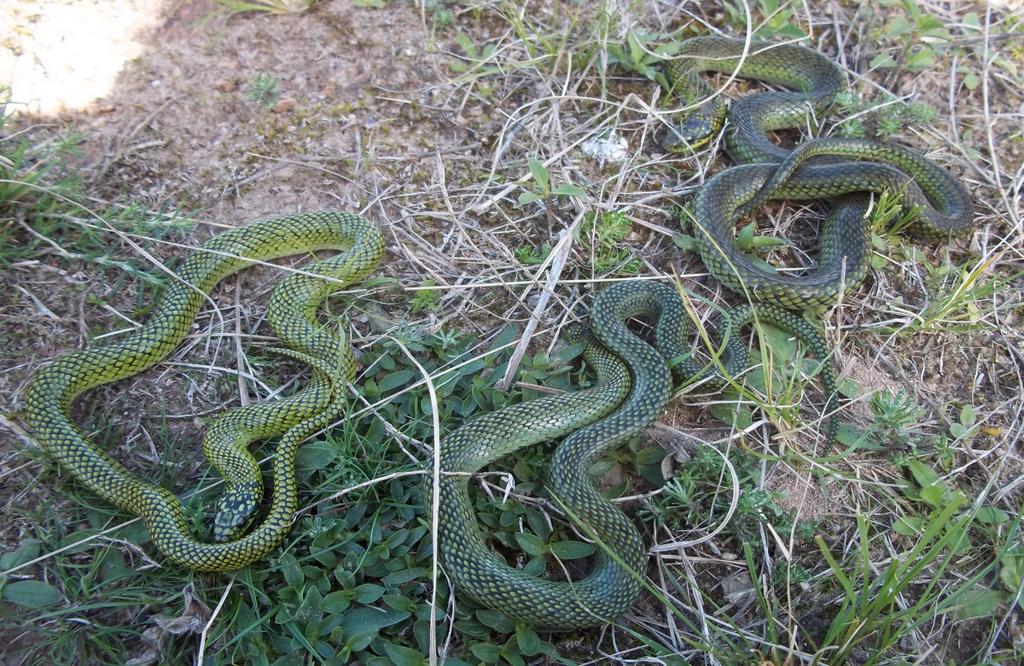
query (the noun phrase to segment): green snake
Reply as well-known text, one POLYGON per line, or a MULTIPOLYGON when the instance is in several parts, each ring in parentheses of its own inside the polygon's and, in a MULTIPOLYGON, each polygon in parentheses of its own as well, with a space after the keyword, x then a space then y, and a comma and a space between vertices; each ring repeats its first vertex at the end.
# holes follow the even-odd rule
MULTIPOLYGON (((594 388, 571 394, 547 397, 484 416, 458 430, 442 443, 441 468, 459 474, 441 477, 439 544, 446 571, 461 591, 515 619, 549 629, 573 629, 611 621, 630 606, 642 587, 645 555, 641 539, 631 521, 592 486, 587 471, 595 457, 643 431, 657 418, 671 391, 671 380, 659 360, 685 360, 672 368, 677 382, 705 379, 710 369, 698 366, 685 351, 688 322, 676 293, 653 282, 619 283, 596 296, 590 326, 602 352, 590 352, 600 380, 594 388), (578 582, 532 577, 510 566, 489 548, 476 522, 466 476, 515 449, 572 432, 556 449, 547 487, 557 504, 600 545, 591 574, 578 582), (653 348, 632 334, 622 322, 635 314, 657 317, 653 348), (481 446, 507 431, 499 447, 481 446)), ((671 92, 696 109, 682 120, 665 143, 671 151, 688 151, 707 143, 723 127, 727 110, 731 128, 726 137, 730 155, 739 165, 715 175, 699 191, 694 208, 700 254, 712 275, 753 302, 727 312, 720 330, 727 351, 722 357, 727 375, 745 370, 748 361, 734 331, 752 319, 778 326, 802 338, 821 360, 828 410, 836 393, 825 341, 810 323, 790 310, 826 305, 866 276, 870 250, 866 192, 901 192, 904 205, 914 209, 921 227, 934 234, 966 228, 971 222, 971 201, 957 181, 928 160, 905 148, 869 140, 812 139, 791 152, 774 145, 768 131, 804 126, 809 113, 822 118, 843 86, 842 72, 823 56, 799 46, 754 44, 747 55, 743 40, 700 36, 683 42, 669 69, 671 92), (820 265, 814 273, 797 277, 765 271, 736 248, 733 230, 736 220, 767 199, 839 198, 821 233, 820 265), (797 89, 744 97, 729 109, 719 95, 697 106, 713 91, 699 76, 704 70, 731 73, 797 89), (850 161, 804 164, 819 154, 889 163, 850 161)), ((835 439, 837 423, 834 414, 826 426, 829 443, 835 439)), ((726 381, 714 373, 714 385, 726 381)))
POLYGON ((383 236, 377 227, 357 215, 335 211, 291 215, 262 221, 218 235, 186 259, 162 295, 147 323, 113 343, 72 353, 41 369, 25 392, 26 419, 40 445, 90 490, 143 520, 156 547, 171 560, 195 570, 218 571, 238 569, 265 556, 279 544, 290 529, 298 500, 295 476, 295 453, 304 439, 327 425, 344 404, 348 380, 354 374, 354 358, 343 333, 317 322, 316 308, 331 292, 365 277, 376 267, 383 250, 383 236), (228 490, 221 500, 215 536, 226 543, 207 543, 196 540, 188 529, 180 501, 170 490, 142 481, 87 438, 68 413, 75 398, 91 388, 139 373, 168 356, 185 337, 208 294, 223 278, 256 262, 323 249, 338 249, 343 251, 289 276, 277 286, 268 306, 268 320, 289 349, 282 352, 311 364, 315 373, 309 386, 291 397, 265 404, 242 407, 221 417, 212 427, 205 443, 207 454, 228 480, 228 490), (273 496, 265 518, 246 535, 235 538, 261 504, 262 482, 258 466, 245 447, 250 441, 282 434, 273 462, 273 496))
MULTIPOLYGON (((775 325, 803 339, 822 363, 821 376, 826 395, 833 396, 837 387, 827 359, 828 347, 816 329, 798 314, 771 305, 743 306, 728 311, 716 328, 722 343, 722 375, 717 367, 700 364, 690 353, 690 319, 677 292, 664 284, 648 281, 619 282, 596 295, 589 323, 595 342, 586 348, 587 359, 597 369, 598 381, 593 388, 545 397, 486 414, 464 425, 442 441, 438 541, 446 573, 461 591, 512 618, 549 630, 567 630, 609 622, 630 607, 642 587, 645 552, 642 539, 630 519, 592 484, 588 472, 595 459, 643 432, 660 416, 676 383, 706 382, 709 387, 719 386, 748 369, 748 350, 739 337, 739 328, 756 320, 775 325), (583 531, 600 544, 590 575, 580 581, 559 581, 531 576, 505 563, 488 545, 477 523, 468 487, 468 475, 517 449, 570 434, 556 449, 549 471, 548 489, 551 496, 583 531), (623 322, 636 315, 655 319, 653 346, 632 333, 623 322)), ((834 437, 837 421, 834 415, 828 421, 829 438, 834 437)))
POLYGON ((709 272, 722 284, 752 300, 775 303, 794 310, 833 304, 844 289, 857 285, 867 274, 870 256, 870 224, 865 218, 870 202, 866 193, 891 193, 901 195, 903 206, 914 213, 917 228, 932 237, 968 229, 973 220, 971 199, 961 184, 944 170, 922 156, 902 146, 865 139, 823 138, 805 141, 792 151, 779 147, 768 137, 768 131, 804 127, 825 117, 844 85, 842 71, 823 55, 800 46, 753 42, 748 49, 740 39, 711 36, 686 39, 668 68, 669 89, 690 107, 715 92, 699 75, 705 71, 717 71, 760 80, 794 89, 744 96, 729 107, 718 94, 684 117, 663 142, 670 151, 683 152, 705 145, 723 125, 728 111, 727 151, 738 165, 718 173, 702 186, 693 205, 698 249, 709 272), (772 272, 757 264, 735 246, 735 222, 768 199, 812 200, 824 198, 837 200, 819 236, 820 255, 817 269, 804 275, 772 272), (845 161, 822 161, 819 156, 832 156, 845 161))

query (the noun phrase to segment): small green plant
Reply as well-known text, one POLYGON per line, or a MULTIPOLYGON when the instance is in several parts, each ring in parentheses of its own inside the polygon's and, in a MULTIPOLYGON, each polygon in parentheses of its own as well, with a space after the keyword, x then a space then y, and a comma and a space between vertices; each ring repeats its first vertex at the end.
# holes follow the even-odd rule
POLYGON ((856 518, 859 540, 851 558, 855 561, 844 564, 837 560, 821 536, 816 537, 817 544, 832 573, 833 579, 841 589, 840 604, 817 651, 829 663, 846 663, 852 654, 866 648, 871 657, 864 663, 877 664, 883 655, 914 627, 914 622, 938 599, 941 592, 937 576, 929 575, 924 583, 918 585, 920 576, 926 571, 943 570, 952 558, 951 550, 959 542, 966 519, 955 520, 954 516, 966 500, 963 494, 957 493, 948 497, 946 505, 923 520, 914 545, 906 554, 894 558, 881 569, 872 562, 869 519, 858 511, 856 518), (898 605, 896 599, 916 585, 910 605, 898 605))
POLYGON ((273 108, 280 96, 279 84, 277 79, 273 75, 263 72, 259 72, 252 77, 248 82, 246 86, 247 98, 265 108, 273 108))
POLYGON ((731 25, 741 33, 746 31, 748 23, 752 23, 755 37, 763 39, 800 39, 808 37, 800 27, 801 18, 800 5, 789 0, 760 0, 755 4, 747 4, 726 0, 721 4, 731 25), (754 16, 747 16, 746 8, 753 9, 754 16))
POLYGON ((523 246, 514 249, 514 255, 518 262, 525 266, 531 266, 538 265, 544 262, 552 250, 550 243, 546 242, 541 246, 537 248, 529 246, 523 246))
POLYGON ((608 63, 618 65, 626 70, 638 73, 651 80, 656 81, 668 87, 667 82, 660 71, 655 66, 674 55, 678 50, 679 41, 663 41, 669 36, 641 31, 628 31, 625 44, 609 44, 607 48, 608 54, 608 63))
POLYGON ((436 282, 432 279, 426 279, 420 283, 421 289, 416 290, 410 302, 411 311, 415 313, 424 311, 435 312, 439 307, 443 291, 431 288, 436 286, 436 282))
POLYGON ((581 237, 591 239, 592 251, 592 264, 596 271, 603 273, 612 270, 625 274, 637 274, 641 266, 640 260, 632 256, 629 249, 620 245, 632 230, 632 222, 623 212, 612 212, 596 213, 592 212, 587 214, 580 228, 581 237))
POLYGON ((424 4, 425 9, 430 13, 435 28, 442 28, 447 27, 453 24, 455 19, 455 15, 453 11, 446 6, 444 0, 427 0, 424 4))
POLYGON ((868 63, 871 68, 885 69, 904 68, 911 71, 920 71, 933 68, 938 58, 943 52, 952 39, 947 23, 943 19, 922 10, 920 4, 915 0, 884 0, 879 4, 903 8, 904 14, 890 17, 876 33, 877 40, 881 43, 895 43, 895 49, 883 50, 868 63))
POLYGON ((552 187, 550 175, 546 167, 538 160, 530 157, 528 164, 535 189, 528 189, 519 195, 517 202, 519 206, 539 201, 543 201, 550 207, 553 197, 560 196, 573 196, 580 197, 586 194, 584 189, 572 183, 565 183, 552 187))
POLYGON ((837 124, 836 131, 840 136, 851 137, 870 137, 885 139, 901 132, 911 126, 927 126, 935 121, 938 115, 937 109, 922 100, 906 103, 887 94, 863 99, 852 92, 846 91, 837 95, 836 101, 839 109, 846 118, 837 124))
POLYGON ((904 448, 917 442, 921 435, 918 425, 924 414, 924 409, 908 394, 901 392, 891 392, 887 390, 879 390, 870 396, 868 405, 874 419, 869 429, 869 437, 877 446, 892 449, 904 448))
POLYGON ((468 82, 487 76, 499 73, 502 69, 497 65, 490 62, 497 47, 497 43, 486 43, 481 50, 468 35, 460 32, 454 38, 465 55, 458 59, 453 60, 448 64, 452 71, 461 75, 457 78, 457 82, 468 82))

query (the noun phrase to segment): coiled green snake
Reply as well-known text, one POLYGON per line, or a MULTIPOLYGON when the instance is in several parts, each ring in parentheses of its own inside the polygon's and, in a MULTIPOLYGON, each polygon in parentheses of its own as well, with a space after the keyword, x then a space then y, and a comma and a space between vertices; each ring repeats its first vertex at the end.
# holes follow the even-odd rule
POLYGON ((75 352, 42 369, 33 379, 24 398, 27 421, 40 445, 89 489, 120 508, 142 518, 156 547, 173 561, 195 570, 222 571, 240 568, 265 556, 282 541, 290 528, 297 505, 295 453, 305 438, 328 424, 344 403, 347 382, 354 374, 354 361, 343 331, 336 332, 316 322, 316 307, 332 291, 363 278, 376 267, 384 247, 380 229, 357 215, 334 212, 296 214, 262 221, 218 235, 186 259, 164 292, 147 323, 112 344, 75 352), (273 497, 265 519, 245 536, 221 544, 196 541, 188 529, 179 500, 167 489, 142 481, 97 446, 73 423, 68 412, 74 399, 91 388, 131 376, 161 361, 183 340, 209 292, 223 278, 258 261, 322 249, 341 249, 339 254, 311 265, 306 272, 291 274, 277 286, 268 306, 268 320, 289 349, 283 352, 312 364, 315 377, 306 389, 286 399, 240 408, 221 417, 211 428, 204 445, 208 456, 230 482, 222 501, 215 534, 222 539, 235 537, 261 503, 262 481, 257 464, 245 447, 251 441, 284 433, 273 460, 273 497))
POLYGON ((714 95, 674 127, 664 145, 670 150, 681 153, 706 144, 723 125, 728 111, 727 151, 738 165, 717 173, 700 188, 694 204, 694 224, 700 256, 711 274, 724 285, 753 301, 771 302, 794 310, 833 304, 843 290, 859 283, 868 274, 870 226, 865 217, 870 202, 866 193, 893 193, 901 196, 904 207, 914 213, 916 226, 927 235, 937 236, 968 229, 973 221, 971 200, 962 185, 947 172, 919 154, 900 146, 866 139, 822 138, 802 142, 793 151, 774 145, 767 131, 804 127, 824 119, 844 85, 841 70, 823 55, 801 46, 753 42, 748 49, 743 40, 708 35, 685 40, 667 70, 672 92, 691 107, 715 92, 698 74, 714 70, 796 89, 743 96, 728 108, 720 95, 714 95), (824 198, 837 200, 819 236, 820 254, 817 269, 803 275, 770 272, 735 247, 735 222, 767 199, 811 200, 824 198), (847 161, 805 162, 821 155, 841 157, 847 161))
MULTIPOLYGON (((345 383, 355 367, 344 336, 316 323, 315 308, 335 287, 363 279, 376 265, 384 245, 380 231, 360 217, 343 213, 308 213, 267 220, 220 235, 186 260, 145 326, 109 345, 74 353, 41 370, 26 391, 26 417, 39 443, 90 489, 116 505, 143 518, 157 548, 173 561, 198 570, 233 570, 260 559, 279 544, 290 527, 297 504, 293 455, 304 438, 330 422, 344 402, 345 383), (291 398, 232 411, 212 425, 204 447, 230 483, 216 520, 215 536, 225 543, 202 543, 189 533, 178 498, 165 489, 143 482, 87 439, 68 414, 73 399, 90 388, 136 374, 165 358, 186 334, 208 292, 224 277, 254 262, 293 253, 337 247, 345 251, 281 282, 268 307, 269 319, 293 356, 309 363, 314 371, 311 385, 291 398), (252 440, 284 433, 273 462, 273 498, 266 517, 249 533, 239 536, 260 504, 259 471, 245 447, 252 440)), ((440 554, 448 574, 461 590, 516 619, 553 629, 568 629, 610 621, 630 606, 641 588, 645 551, 634 524, 591 485, 587 470, 596 457, 643 431, 660 415, 676 382, 725 379, 689 358, 688 319, 676 292, 655 282, 619 283, 597 295, 590 324, 596 341, 586 353, 599 375, 594 388, 540 399, 481 416, 445 438, 441 451, 440 554), (591 574, 579 582, 562 582, 528 576, 509 566, 488 548, 474 517, 466 475, 521 447, 565 435, 551 466, 550 495, 600 546, 591 574), (623 323, 637 314, 656 318, 653 346, 636 337, 623 323)), ((706 69, 724 70, 798 88, 800 93, 773 93, 746 98, 732 107, 729 146, 735 160, 786 162, 782 165, 740 165, 716 175, 700 190, 695 207, 703 260, 720 281, 765 304, 735 308, 717 326, 726 349, 721 359, 727 375, 741 373, 748 362, 736 328, 755 319, 780 326, 803 339, 823 362, 829 351, 814 326, 786 309, 828 303, 866 272, 866 230, 863 200, 843 200, 825 227, 820 272, 798 279, 764 272, 735 249, 731 228, 736 218, 764 198, 829 198, 850 192, 902 190, 909 206, 932 202, 920 218, 937 230, 960 228, 970 216, 968 196, 946 173, 910 151, 883 143, 812 140, 790 154, 771 145, 764 131, 798 125, 809 109, 822 114, 843 81, 835 67, 807 48, 758 46, 737 70, 742 41, 697 37, 684 43, 681 58, 669 69, 676 93, 693 100, 707 89, 695 74, 706 69), (802 164, 822 153, 862 159, 885 158, 911 174, 886 165, 863 162, 802 164)), ((721 125, 723 105, 717 101, 691 115, 676 131, 692 147, 721 125)), ((820 372, 830 404, 835 387, 827 361, 820 372)), ((829 437, 835 434, 835 417, 829 420, 829 437)))
MULTIPOLYGON (((570 393, 548 396, 486 414, 468 423, 442 441, 440 467, 448 473, 440 477, 439 545, 446 572, 460 590, 512 618, 550 630, 566 630, 609 622, 629 607, 642 587, 645 552, 642 539, 630 519, 594 487, 588 472, 595 459, 645 431, 659 417, 671 395, 674 377, 677 383, 705 380, 710 387, 720 385, 748 368, 748 354, 737 329, 755 320, 776 325, 804 340, 819 360, 827 359, 827 345, 815 328, 798 314, 771 305, 743 306, 728 311, 716 328, 725 345, 720 358, 726 375, 698 363, 689 352, 690 319, 677 292, 664 284, 648 281, 619 282, 596 295, 589 322, 596 342, 585 350, 599 377, 595 387, 570 393), (557 581, 530 576, 507 564, 488 547, 477 522, 468 490, 468 475, 522 447, 570 434, 557 448, 549 469, 548 492, 582 530, 600 544, 591 573, 581 581, 557 581), (636 315, 655 319, 653 347, 631 332, 623 322, 636 315)), ((835 394, 834 377, 826 361, 820 372, 826 396, 835 394)), ((828 421, 830 437, 834 435, 837 422, 834 416, 828 421)))

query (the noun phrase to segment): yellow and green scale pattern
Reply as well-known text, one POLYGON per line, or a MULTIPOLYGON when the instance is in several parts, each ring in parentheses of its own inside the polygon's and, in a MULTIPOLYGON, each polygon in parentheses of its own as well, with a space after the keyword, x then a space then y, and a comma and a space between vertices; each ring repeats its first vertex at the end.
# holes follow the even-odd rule
MULTIPOLYGON (((318 212, 290 215, 262 221, 218 235, 186 259, 162 295, 147 323, 111 344, 75 352, 40 370, 26 391, 25 408, 28 423, 41 446, 89 489, 113 504, 142 518, 156 547, 171 560, 197 570, 222 571, 240 568, 267 555, 286 536, 296 510, 295 451, 305 438, 328 424, 342 401, 355 364, 342 332, 333 332, 316 320, 315 309, 328 293, 362 279, 376 268, 383 250, 383 237, 378 228, 360 216, 339 212, 318 212), (324 249, 338 249, 342 252, 282 281, 267 310, 282 341, 297 354, 318 360, 325 367, 314 372, 318 376, 333 368, 331 380, 316 376, 311 388, 259 411, 244 409, 226 415, 229 430, 251 427, 251 438, 284 433, 273 460, 273 497, 265 519, 246 536, 224 543, 197 542, 186 525, 180 502, 169 490, 143 481, 94 444, 71 419, 69 410, 76 397, 91 388, 137 374, 166 358, 183 340, 213 287, 227 276, 256 262, 324 249)), ((223 455, 222 469, 238 470, 237 457, 251 456, 228 443, 222 454, 214 444, 214 461, 223 455)), ((239 465, 257 470, 256 482, 262 486, 255 460, 239 465)))

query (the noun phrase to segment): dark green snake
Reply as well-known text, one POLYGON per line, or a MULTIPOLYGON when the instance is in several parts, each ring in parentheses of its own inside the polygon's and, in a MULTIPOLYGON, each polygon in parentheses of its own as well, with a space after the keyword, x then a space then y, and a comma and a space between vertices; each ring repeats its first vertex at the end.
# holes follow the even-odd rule
MULTIPOLYGON (((701 187, 693 207, 698 249, 707 268, 718 281, 753 301, 771 302, 794 310, 832 304, 843 290, 859 283, 868 273, 870 226, 865 217, 870 202, 866 193, 893 193, 901 196, 904 207, 914 212, 917 227, 928 235, 936 236, 968 229, 973 221, 971 200, 962 185, 947 172, 915 152, 897 145, 864 139, 823 138, 806 141, 791 151, 772 143, 768 131, 802 127, 821 121, 844 88, 842 72, 827 58, 805 47, 753 42, 747 50, 743 40, 714 36, 686 39, 669 68, 670 89, 690 106, 714 92, 698 75, 705 70, 734 74, 796 89, 745 96, 731 105, 726 143, 729 154, 739 165, 716 174, 701 187), (812 200, 825 198, 837 200, 819 236, 820 255, 817 269, 801 276, 772 272, 755 263, 735 246, 735 222, 768 199, 812 200), (811 159, 822 155, 845 159, 824 162, 811 159)), ((665 142, 668 149, 680 152, 706 144, 723 125, 727 108, 720 94, 686 116, 665 142)))
POLYGON ((295 477, 295 452, 305 438, 327 425, 344 404, 347 382, 354 373, 354 361, 343 332, 317 323, 316 308, 330 293, 364 277, 376 267, 383 249, 383 238, 378 228, 358 216, 349 213, 323 212, 292 215, 258 222, 215 237, 186 259, 145 325, 113 343, 73 353, 40 370, 28 387, 24 404, 27 420, 41 446, 87 487, 111 503, 142 518, 156 547, 173 561, 196 570, 221 571, 238 569, 265 556, 282 541, 291 527, 298 499, 295 477), (73 399, 91 388, 139 373, 164 359, 184 339, 209 292, 223 278, 258 261, 322 249, 341 249, 339 254, 311 265, 305 273, 292 273, 277 286, 268 306, 268 320, 289 349, 282 352, 312 364, 315 373, 309 387, 286 399, 240 408, 221 417, 211 428, 205 443, 207 454, 228 480, 228 490, 222 498, 214 535, 227 543, 206 543, 196 540, 188 529, 179 500, 167 489, 142 481, 88 439, 69 417, 73 399), (262 481, 257 464, 245 448, 251 441, 282 434, 273 462, 273 497, 265 519, 245 536, 234 539, 260 505, 262 481))
MULTIPOLYGON (((826 396, 835 395, 834 375, 826 362, 828 347, 814 327, 799 315, 771 305, 733 308, 715 328, 723 344, 721 360, 725 374, 697 362, 689 352, 690 319, 677 292, 664 284, 648 281, 619 282, 596 295, 589 324, 596 343, 587 347, 588 360, 596 367, 599 382, 590 389, 545 397, 486 414, 468 423, 442 441, 440 467, 439 541, 445 571, 460 590, 512 618, 549 630, 566 630, 609 622, 629 608, 641 589, 646 555, 641 537, 630 519, 595 488, 588 474, 594 459, 644 432, 661 414, 672 392, 673 383, 704 381, 713 388, 748 369, 748 352, 739 335, 739 328, 756 320, 778 326, 804 340, 823 365, 820 374, 826 396), (517 449, 569 434, 556 450, 549 470, 548 491, 584 533, 600 544, 591 573, 581 581, 558 581, 530 576, 507 564, 488 547, 477 522, 468 490, 468 475, 517 449), (635 335, 623 323, 632 316, 645 316, 655 320, 653 346, 635 335)), ((835 436, 836 417, 829 418, 829 437, 835 436)))

